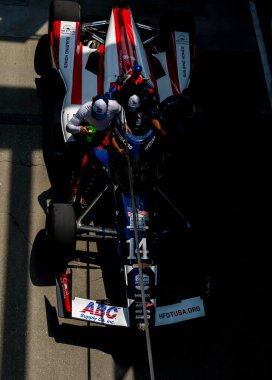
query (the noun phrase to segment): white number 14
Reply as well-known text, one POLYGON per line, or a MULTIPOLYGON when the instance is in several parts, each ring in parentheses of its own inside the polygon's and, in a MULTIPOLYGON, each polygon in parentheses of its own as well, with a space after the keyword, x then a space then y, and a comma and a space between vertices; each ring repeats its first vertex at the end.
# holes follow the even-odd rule
MULTIPOLYGON (((127 258, 127 259, 132 260, 136 259, 137 250, 135 247, 135 245, 134 238, 130 238, 130 239, 126 241, 129 245, 129 255, 127 258)), ((139 243, 139 251, 143 260, 147 260, 149 251, 147 249, 146 238, 142 238, 140 242, 139 243)))

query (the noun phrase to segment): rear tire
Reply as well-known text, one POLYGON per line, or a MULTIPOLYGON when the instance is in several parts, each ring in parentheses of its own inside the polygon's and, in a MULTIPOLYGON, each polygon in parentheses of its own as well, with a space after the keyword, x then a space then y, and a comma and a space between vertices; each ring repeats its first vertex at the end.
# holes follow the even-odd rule
POLYGON ((50 5, 49 14, 49 32, 52 28, 52 25, 54 21, 65 21, 80 22, 81 18, 81 8, 79 2, 80 1, 74 0, 53 0, 50 5))
POLYGON ((35 51, 34 60, 34 68, 37 75, 43 76, 48 75, 48 74, 52 68, 50 57, 50 39, 48 34, 44 34, 39 40, 35 51))
POLYGON ((166 12, 161 15, 160 20, 160 26, 161 34, 163 35, 166 30, 166 32, 173 31, 184 31, 195 34, 195 23, 194 18, 192 14, 185 12, 179 11, 177 12, 166 12))
POLYGON ((195 35, 195 21, 193 15, 189 13, 180 11, 176 12, 166 12, 161 15, 159 24, 160 34, 159 38, 160 44, 160 50, 165 51, 169 43, 169 37, 171 32, 176 31, 181 31, 188 32, 192 35, 195 35))

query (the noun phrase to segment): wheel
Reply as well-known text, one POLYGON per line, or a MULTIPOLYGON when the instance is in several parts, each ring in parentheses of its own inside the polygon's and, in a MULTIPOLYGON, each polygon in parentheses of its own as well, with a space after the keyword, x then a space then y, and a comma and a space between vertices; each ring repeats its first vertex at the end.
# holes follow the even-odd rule
POLYGON ((130 7, 130 3, 129 5, 130 1, 128 0, 113 0, 113 7, 122 8, 128 8, 130 7))
POLYGON ((55 21, 66 21, 79 22, 81 19, 81 8, 79 2, 79 1, 74 0, 68 1, 70 0, 53 0, 50 5, 49 14, 49 30, 51 30, 52 24, 55 21))
POLYGON ((48 232, 49 237, 59 250, 65 252, 69 254, 75 249, 76 237, 76 217, 74 208, 71 204, 61 203, 51 203, 48 209, 47 214, 47 224, 46 228, 48 232))
POLYGON ((180 11, 176 12, 166 12, 161 15, 160 20, 160 30, 162 35, 167 31, 186 31, 190 33, 195 33, 195 23, 194 18, 192 14, 185 12, 180 11))
POLYGON ((65 89, 64 84, 59 74, 56 70, 52 69, 47 75, 43 77, 40 83, 40 89, 42 100, 43 121, 42 124, 42 145, 43 153, 50 180, 52 185, 55 180, 60 181, 62 177, 63 169, 61 166, 67 164, 63 161, 64 157, 65 142, 64 141, 61 123, 61 117, 62 105, 65 94, 65 89))
POLYGON ((172 31, 181 31, 188 32, 192 35, 195 35, 195 21, 193 15, 189 13, 180 11, 176 12, 166 12, 161 15, 160 20, 159 26, 160 32, 159 38, 160 42, 160 49, 165 50, 170 42, 170 35, 172 31))
POLYGON ((48 34, 45 34, 40 38, 35 51, 34 60, 34 65, 35 71, 38 75, 43 76, 47 75, 50 71, 52 68, 50 57, 50 39, 48 34))

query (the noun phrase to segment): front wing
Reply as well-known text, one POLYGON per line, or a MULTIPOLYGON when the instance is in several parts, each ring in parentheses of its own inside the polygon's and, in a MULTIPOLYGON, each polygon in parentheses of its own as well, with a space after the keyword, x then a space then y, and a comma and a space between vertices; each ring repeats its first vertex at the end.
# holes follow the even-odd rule
MULTIPOLYGON (((116 326, 130 327, 129 314, 129 309, 100 303, 94 300, 90 300, 76 297, 72 302, 72 313, 71 318, 80 319, 85 321, 107 325, 116 326)), ((155 311, 155 326, 162 326, 181 322, 205 316, 203 300, 199 297, 192 298, 183 300, 179 303, 157 307, 155 311)))
MULTIPOLYGON (((105 325, 129 327, 131 326, 129 315, 130 315, 128 307, 123 307, 110 305, 93 300, 76 297, 71 301, 71 293, 72 283, 70 274, 64 274, 55 279, 56 281, 58 312, 59 317, 68 318, 72 318, 105 325)), ((162 326, 181 322, 205 316, 205 312, 203 300, 199 297, 192 298, 183 300, 179 303, 156 307, 155 312, 155 326, 162 326)))

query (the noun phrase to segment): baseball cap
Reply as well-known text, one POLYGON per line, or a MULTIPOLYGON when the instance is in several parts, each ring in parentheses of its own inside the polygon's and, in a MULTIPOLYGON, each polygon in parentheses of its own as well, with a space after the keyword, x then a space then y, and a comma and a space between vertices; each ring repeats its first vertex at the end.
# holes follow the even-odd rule
POLYGON ((102 99, 97 99, 99 100, 95 100, 92 105, 92 115, 95 119, 100 120, 105 119, 107 115, 107 108, 108 110, 107 103, 102 99))

